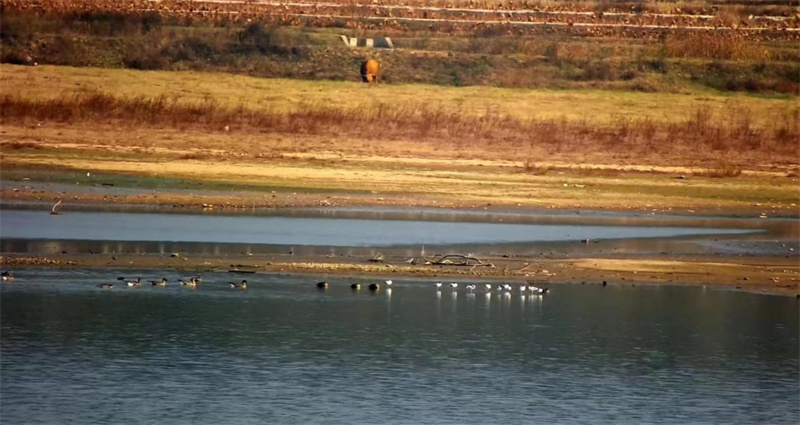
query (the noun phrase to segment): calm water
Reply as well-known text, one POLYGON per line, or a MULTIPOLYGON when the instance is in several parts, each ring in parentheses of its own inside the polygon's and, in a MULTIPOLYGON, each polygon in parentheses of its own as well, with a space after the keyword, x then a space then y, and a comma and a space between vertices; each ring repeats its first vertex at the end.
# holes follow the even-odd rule
POLYGON ((429 282, 396 279, 392 291, 352 293, 348 284, 365 279, 332 278, 330 290, 320 292, 312 284, 322 276, 247 275, 248 291, 231 290, 225 282, 241 277, 226 273, 207 275, 196 290, 178 287, 97 289, 94 285, 128 274, 149 279, 186 277, 162 270, 143 272, 21 269, 14 282, 0 285, 2 423, 153 423, 253 423, 397 423, 502 424, 529 423, 678 423, 797 424, 800 419, 798 299, 709 289, 673 287, 554 286, 551 293, 540 298, 444 290, 438 293, 429 282))
POLYGON ((640 226, 541 224, 523 224, 425 221, 411 220, 383 220, 262 216, 117 213, 71 211, 62 215, 52 216, 46 211, 16 210, 0 209, 3 239, 142 241, 245 243, 287 245, 349 246, 440 245, 605 239, 649 238, 699 235, 727 235, 751 233, 759 230, 736 228, 713 228, 674 226, 640 226))

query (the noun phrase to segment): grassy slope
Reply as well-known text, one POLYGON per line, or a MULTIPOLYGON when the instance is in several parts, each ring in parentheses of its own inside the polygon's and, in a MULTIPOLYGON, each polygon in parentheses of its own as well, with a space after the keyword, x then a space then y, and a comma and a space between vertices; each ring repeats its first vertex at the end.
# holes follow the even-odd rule
MULTIPOLYGON (((435 140, 427 143, 339 138, 334 135, 279 135, 258 131, 230 132, 86 122, 77 124, 44 122, 41 126, 13 122, 2 127, 4 178, 65 182, 78 181, 88 170, 122 186, 136 186, 153 177, 170 182, 165 188, 198 187, 190 182, 203 182, 209 189, 270 191, 275 190, 375 194, 370 202, 393 203, 379 196, 418 196, 417 205, 451 205, 455 206, 498 205, 550 206, 565 208, 627 208, 642 209, 703 208, 716 211, 760 210, 783 214, 795 210, 797 178, 787 178, 784 173, 747 174, 734 178, 707 178, 686 167, 633 167, 633 172, 617 171, 621 163, 591 164, 599 158, 582 156, 580 152, 565 153, 560 164, 541 156, 538 168, 526 171, 521 160, 509 160, 508 152, 485 153, 476 157, 469 151, 439 149, 435 140), (675 180, 677 173, 689 175, 688 180, 675 180)), ((354 107, 372 102, 376 96, 397 102, 436 103, 446 108, 494 108, 505 113, 524 115, 547 114, 582 117, 603 124, 620 113, 664 119, 698 107, 724 107, 732 102, 751 109, 757 122, 767 122, 772 113, 794 107, 792 101, 741 96, 734 98, 713 94, 677 95, 580 91, 518 91, 490 88, 447 88, 412 85, 370 87, 348 82, 271 80, 219 74, 155 72, 59 67, 24 67, 0 66, 0 81, 9 92, 32 97, 54 97, 76 89, 109 91, 130 96, 176 95, 186 99, 214 98, 222 102, 290 108, 302 102, 320 103, 331 102, 354 107)), ((213 197, 198 196, 174 202, 214 202, 213 197)), ((25 197, 21 194, 4 193, 4 197, 25 197)))
POLYGON ((739 107, 750 109, 755 124, 764 125, 774 121, 779 116, 797 107, 796 99, 772 98, 725 94, 703 91, 681 94, 588 90, 539 90, 484 87, 448 87, 410 84, 369 87, 359 83, 335 81, 315 81, 259 78, 217 73, 145 71, 113 69, 60 67, 50 66, 27 67, 3 64, 0 68, 0 80, 4 87, 3 93, 33 98, 51 98, 78 91, 103 91, 119 96, 176 97, 186 101, 199 101, 209 99, 232 106, 267 107, 279 110, 293 109, 302 104, 334 104, 345 108, 368 106, 380 102, 441 107, 466 113, 483 113, 490 112, 518 117, 584 119, 591 123, 608 123, 620 116, 672 121, 682 120, 699 109, 720 113, 739 107))

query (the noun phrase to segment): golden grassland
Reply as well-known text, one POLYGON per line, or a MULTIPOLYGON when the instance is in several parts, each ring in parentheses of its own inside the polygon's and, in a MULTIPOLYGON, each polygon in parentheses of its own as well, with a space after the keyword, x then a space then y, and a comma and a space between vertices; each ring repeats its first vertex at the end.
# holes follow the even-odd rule
MULTIPOLYGON (((156 194, 152 198, 116 197, 114 201, 194 205, 219 204, 272 206, 382 204, 476 207, 494 205, 535 207, 681 210, 688 209, 795 215, 797 199, 796 104, 790 99, 721 95, 707 92, 679 95, 584 91, 512 90, 486 87, 449 88, 418 85, 365 85, 345 82, 273 80, 210 73, 137 71, 44 66, 30 67, 0 66, 0 81, 4 85, 1 142, 3 179, 73 182, 88 172, 120 185, 135 185, 149 179, 174 180, 173 189, 192 181, 236 191, 305 191, 300 197, 261 197, 246 202, 218 195, 156 194)), ((41 194, 3 191, 4 199, 49 199, 41 194)), ((105 195, 77 195, 85 201, 104 202, 105 195)))
POLYGON ((650 93, 623 91, 581 90, 511 89, 481 86, 455 87, 411 84, 368 87, 362 84, 327 80, 315 81, 284 79, 266 79, 237 75, 188 71, 175 73, 169 72, 47 66, 29 67, 4 64, 0 68, 0 80, 4 85, 3 94, 22 96, 27 99, 52 99, 79 92, 103 92, 126 98, 146 97, 151 98, 162 96, 189 103, 211 100, 227 107, 266 108, 277 111, 290 111, 304 105, 334 105, 341 109, 372 108, 377 104, 387 102, 419 108, 438 108, 467 115, 494 114, 526 119, 555 119, 584 120, 592 124, 607 124, 620 116, 652 119, 669 122, 684 120, 699 109, 719 116, 737 108, 747 109, 758 127, 780 120, 786 114, 796 114, 798 105, 795 98, 773 98, 714 92, 709 90, 690 93, 650 93))

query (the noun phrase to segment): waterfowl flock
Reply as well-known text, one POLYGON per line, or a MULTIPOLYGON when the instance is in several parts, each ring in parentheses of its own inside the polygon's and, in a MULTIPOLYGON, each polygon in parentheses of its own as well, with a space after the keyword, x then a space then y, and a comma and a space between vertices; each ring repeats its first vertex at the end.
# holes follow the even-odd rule
MULTIPOLYGON (((472 283, 462 286, 467 292, 474 293, 481 290, 488 294, 495 290, 501 293, 511 293, 516 288, 509 283, 501 283, 495 284, 487 283, 479 285, 472 283)), ((549 288, 526 284, 516 286, 519 295, 543 295, 549 292, 549 288)), ((193 276, 185 279, 181 278, 176 279, 180 286, 195 288, 202 282, 202 276, 193 276)), ((137 288, 142 286, 142 278, 138 276, 135 280, 124 277, 118 277, 117 280, 123 282, 126 287, 137 288)), ((448 287, 454 292, 459 291, 459 283, 455 282, 445 283, 435 281, 434 286, 437 292, 442 291, 443 288, 448 287)), ((164 287, 169 286, 169 281, 165 276, 158 280, 147 280, 152 287, 164 287)), ((239 282, 230 281, 226 283, 233 289, 246 290, 248 285, 247 279, 239 282)), ((327 290, 331 285, 326 281, 319 281, 314 284, 319 290, 327 290)), ((374 293, 381 290, 381 283, 371 283, 367 285, 369 291, 374 293)), ((2 271, 2 281, 14 281, 14 275, 8 271, 2 271)), ((95 286, 101 289, 114 289, 115 283, 102 283, 95 286)), ((355 292, 361 291, 362 283, 351 283, 348 287, 355 292)), ((385 279, 382 284, 386 286, 386 292, 390 293, 394 281, 385 279)), ((607 282, 603 282, 604 287, 607 282)))
MULTIPOLYGON (((180 286, 196 287, 198 283, 203 279, 199 276, 195 276, 187 279, 176 279, 180 286)), ((137 288, 142 286, 142 282, 141 277, 137 277, 136 280, 130 280, 124 277, 118 277, 117 281, 124 281, 125 285, 129 287, 137 288)), ((159 280, 148 280, 151 286, 156 287, 164 287, 168 286, 168 279, 164 277, 159 280)), ((112 289, 115 285, 112 283, 102 283, 95 286, 102 289, 112 289)), ((246 280, 241 283, 235 283, 236 287, 241 287, 242 290, 246 286, 246 280)), ((234 286, 234 283, 230 284, 234 286)))
MULTIPOLYGON (((549 292, 549 288, 536 286, 528 284, 524 284, 517 287, 518 290, 521 295, 529 294, 536 295, 543 295, 549 292)), ((514 288, 513 286, 507 283, 498 284, 494 286, 488 283, 483 285, 483 288, 486 293, 490 293, 494 289, 502 293, 510 293, 514 288)), ((469 292, 474 292, 479 287, 474 284, 469 284, 464 287, 469 292)), ((444 285, 440 282, 436 282, 434 285, 438 292, 444 285)), ((448 285, 455 291, 458 287, 458 283, 453 282, 448 285)))
MULTIPOLYGON (((474 293, 482 288, 486 294, 496 290, 502 293, 511 293, 515 287, 507 283, 502 283, 494 285, 487 283, 482 285, 472 284, 467 284, 462 287, 469 293, 474 293)), ((539 287, 528 284, 522 284, 516 288, 521 295, 543 295, 549 292, 549 288, 545 287, 539 287)), ((449 287, 454 292, 459 290, 459 283, 455 282, 448 283, 436 282, 433 284, 437 291, 441 291, 443 287, 449 287)), ((366 287, 372 292, 376 292, 380 291, 381 287, 380 283, 371 283, 366 287)), ((315 284, 317 288, 327 290, 331 285, 327 282, 323 281, 315 284)), ((352 291, 357 292, 361 290, 361 283, 351 283, 349 286, 352 291)), ((391 280, 385 280, 383 284, 387 286, 387 291, 391 291, 391 287, 393 283, 391 280)))
MULTIPOLYGON (((494 290, 503 293, 509 293, 513 291, 514 287, 507 283, 502 283, 494 285, 487 283, 482 285, 468 284, 462 287, 472 294, 481 288, 485 291, 484 292, 489 293, 494 290)), ((525 284, 516 287, 520 294, 542 295, 549 292, 549 288, 525 284)), ((195 276, 187 279, 176 279, 180 286, 196 287, 203 278, 199 276, 195 276)), ((434 287, 439 291, 446 286, 456 292, 459 287, 459 283, 455 282, 451 282, 447 284, 440 282, 435 282, 434 287)), ((124 280, 126 285, 130 287, 141 287, 141 278, 139 277, 135 280, 129 280, 121 276, 118 280, 124 280)), ((243 280, 240 282, 227 282, 231 288, 243 290, 247 289, 247 281, 243 280)), ((153 286, 158 286, 163 287, 167 286, 167 277, 160 280, 152 280, 148 281, 153 286)), ((366 288, 371 292, 376 292, 380 291, 381 287, 380 283, 370 283, 366 288)), ((321 290, 326 290, 331 287, 327 281, 320 281, 315 283, 316 287, 321 290)), ((349 285, 351 290, 356 291, 360 291, 362 287, 361 283, 353 283, 349 285)), ((115 285, 108 283, 97 285, 101 289, 111 289, 115 285)), ((382 283, 390 290, 394 282, 391 280, 386 280, 382 283)), ((6 271, 3 274, 3 280, 6 280, 6 271)))

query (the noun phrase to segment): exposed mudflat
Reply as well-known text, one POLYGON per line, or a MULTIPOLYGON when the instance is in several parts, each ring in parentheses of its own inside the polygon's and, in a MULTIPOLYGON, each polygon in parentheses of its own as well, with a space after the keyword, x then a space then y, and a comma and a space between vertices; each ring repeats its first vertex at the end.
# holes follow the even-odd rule
MULTIPOLYGON (((150 207, 148 211, 169 212, 183 217, 252 218, 286 217, 315 219, 326 217, 334 226, 383 220, 385 225, 423 223, 435 230, 437 225, 470 224, 518 224, 522 230, 546 223, 554 227, 563 226, 578 229, 582 226, 634 228, 640 226, 669 229, 675 226, 698 229, 738 229, 748 233, 652 237, 611 237, 587 240, 577 234, 566 240, 536 240, 528 242, 496 243, 479 242, 456 244, 376 244, 274 243, 195 241, 101 240, 97 238, 2 238, 3 268, 11 270, 28 266, 169 269, 195 272, 226 271, 245 274, 264 272, 296 272, 330 274, 365 274, 383 276, 419 276, 441 279, 493 278, 516 281, 533 281, 554 284, 598 284, 627 285, 650 284, 726 286, 742 290, 789 295, 798 294, 800 279, 800 239, 798 233, 800 221, 788 219, 738 219, 726 217, 655 216, 625 212, 499 210, 495 211, 391 208, 354 208, 258 209, 247 211, 213 211, 187 216, 188 209, 150 207)), ((97 211, 105 208, 95 205, 73 206, 63 212, 63 216, 50 216, 40 203, 38 211, 44 220, 58 220, 84 209, 97 211)), ((143 206, 131 207, 107 206, 106 211, 143 211, 143 206)), ((18 204, 11 208, 32 207, 18 204)))

